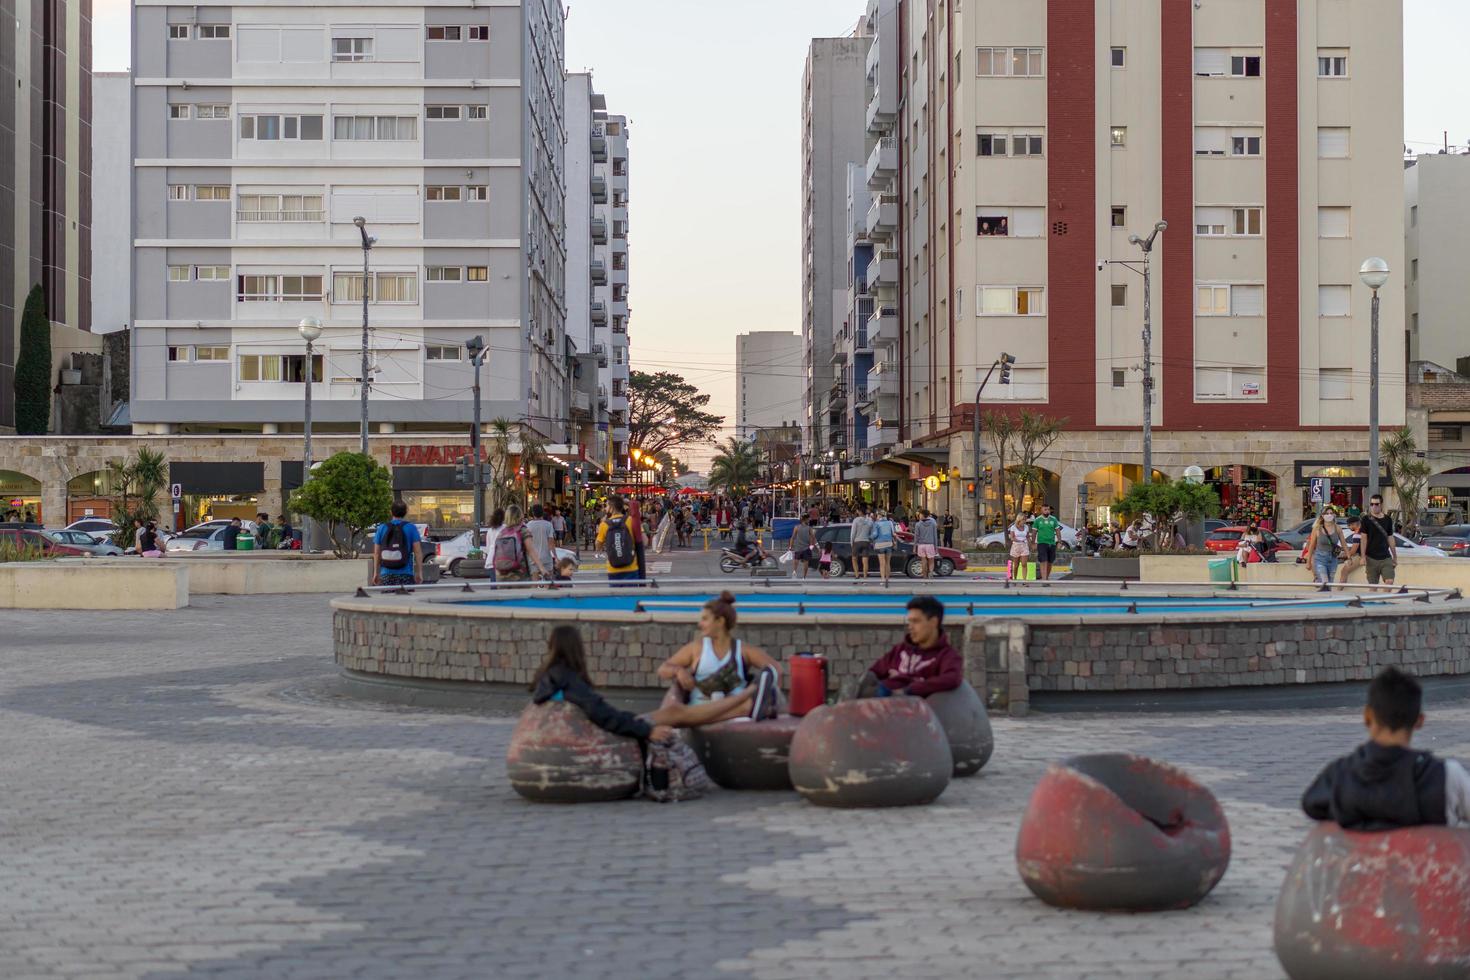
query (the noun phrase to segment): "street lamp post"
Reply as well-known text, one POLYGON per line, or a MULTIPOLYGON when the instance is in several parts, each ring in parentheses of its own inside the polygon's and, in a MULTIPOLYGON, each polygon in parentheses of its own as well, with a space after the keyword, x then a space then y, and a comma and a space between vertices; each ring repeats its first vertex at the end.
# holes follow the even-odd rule
POLYGON ((357 216, 353 220, 360 233, 363 256, 362 317, 362 341, 360 386, 361 398, 361 443, 360 450, 363 455, 369 455, 369 298, 371 287, 369 268, 369 257, 371 248, 376 242, 375 238, 366 234, 365 217, 357 216))
POLYGON ((1152 424, 1153 382, 1151 348, 1152 333, 1151 326, 1151 255, 1157 236, 1167 228, 1167 221, 1160 220, 1146 239, 1131 234, 1129 242, 1140 247, 1143 254, 1144 304, 1144 324, 1142 336, 1144 362, 1142 438, 1143 444, 1143 482, 1148 485, 1152 480, 1152 424))
POLYGON ((481 530, 484 520, 483 466, 481 456, 481 370, 486 350, 482 336, 477 335, 466 341, 466 350, 470 357, 474 372, 472 391, 473 405, 473 426, 471 434, 471 446, 473 469, 474 514, 475 534, 473 539, 476 549, 481 545, 481 530))
POLYGON ((1001 384, 1009 384, 1010 370, 1016 359, 1003 351, 998 359, 994 361, 978 388, 974 400, 973 424, 974 455, 976 468, 975 483, 975 518, 977 523, 975 533, 977 539, 983 536, 984 525, 983 520, 984 492, 983 485, 983 455, 981 443, 981 403, 983 392, 995 370, 999 367, 1002 372, 1001 384))
MULTIPOLYGON (((322 334, 321 321, 315 317, 306 317, 299 322, 298 331, 306 346, 304 409, 304 437, 302 483, 303 487, 311 472, 313 455, 312 450, 312 403, 314 380, 314 343, 322 334)), ((312 553, 312 519, 308 516, 303 516, 303 553, 312 553)))
POLYGON ((1379 291, 1387 281, 1390 275, 1389 265, 1383 258, 1371 257, 1362 264, 1359 273, 1361 281, 1372 290, 1371 312, 1369 417, 1369 460, 1368 491, 1370 498, 1380 492, 1379 457, 1380 453, 1379 418, 1379 316, 1380 306, 1379 291))

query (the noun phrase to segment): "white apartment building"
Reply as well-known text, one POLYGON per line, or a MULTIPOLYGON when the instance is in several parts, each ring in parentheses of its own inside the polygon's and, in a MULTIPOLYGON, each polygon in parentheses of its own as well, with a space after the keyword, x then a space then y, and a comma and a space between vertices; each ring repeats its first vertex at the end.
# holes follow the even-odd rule
POLYGON ((1406 251, 1405 286, 1409 355, 1410 363, 1424 362, 1457 372, 1462 358, 1470 358, 1470 275, 1466 275, 1466 257, 1470 255, 1470 154, 1425 154, 1410 163, 1404 171, 1406 251))
POLYGON ((803 453, 821 457, 828 451, 846 451, 844 411, 847 399, 833 366, 834 334, 839 333, 847 314, 847 175, 849 165, 861 162, 864 147, 862 78, 870 40, 855 33, 849 37, 812 39, 802 79, 802 279, 804 406, 799 416, 803 422, 803 453))
POLYGON ((553 445, 568 442, 571 359, 565 332, 563 10, 556 1, 289 5, 263 0, 189 6, 137 0, 133 22, 132 422, 138 434, 300 431, 304 385, 312 378, 315 422, 324 433, 352 431, 358 426, 363 295, 369 296, 370 421, 379 433, 459 431, 471 421, 471 377, 464 341, 479 334, 487 344, 483 417, 517 419, 553 445), (309 367, 295 326, 303 317, 318 317, 326 328, 309 367), (358 217, 374 239, 366 282, 358 217))
POLYGON ((1395 272, 1382 307, 1380 413, 1385 427, 1404 420, 1404 326, 1397 296, 1405 278, 1402 205, 1381 191, 1401 181, 1403 31, 1398 0, 1229 0, 1168 4, 1128 0, 978 0, 929 4, 876 0, 869 5, 868 128, 874 247, 867 283, 894 302, 892 357, 882 297, 867 338, 879 351, 867 384, 868 416, 898 430, 888 459, 909 466, 908 477, 948 476, 935 492, 907 484, 913 500, 975 518, 978 502, 964 498, 964 483, 981 472, 971 433, 977 386, 1002 351, 1017 358, 1011 384, 986 387, 984 408, 1065 418, 1065 433, 1043 460, 1042 486, 985 502, 992 517, 1045 497, 1069 519, 1108 517, 1107 505, 1142 475, 1144 283, 1140 249, 1128 241, 1166 220, 1151 259, 1153 465, 1168 477, 1201 465, 1230 516, 1296 519, 1311 475, 1329 476, 1356 501, 1366 483, 1370 293, 1356 273, 1365 257, 1383 256, 1395 272))
POLYGON ((803 357, 803 338, 795 333, 779 331, 754 331, 736 336, 736 438, 745 441, 754 439, 760 430, 783 427, 805 404, 803 357))
POLYGON ((131 205, 132 201, 131 124, 132 85, 130 72, 94 72, 92 76, 92 177, 91 184, 92 248, 91 305, 94 333, 104 333, 128 327, 131 315, 131 205))

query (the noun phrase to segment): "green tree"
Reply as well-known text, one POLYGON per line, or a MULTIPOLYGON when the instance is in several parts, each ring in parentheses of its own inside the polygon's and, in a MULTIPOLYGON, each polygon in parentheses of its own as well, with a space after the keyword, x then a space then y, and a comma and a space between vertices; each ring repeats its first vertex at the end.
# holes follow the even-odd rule
POLYGON ((711 441, 726 418, 703 411, 712 396, 704 394, 678 374, 670 372, 647 373, 632 371, 628 387, 628 411, 629 449, 637 448, 644 454, 659 458, 661 453, 670 452, 683 446, 705 444, 711 441))
POLYGON ((1061 435, 1066 422, 1065 418, 1060 419, 1023 409, 1016 423, 1015 439, 1019 446, 1021 461, 1014 471, 1021 485, 1017 496, 1023 498, 1028 492, 1034 501, 1045 501, 1046 481, 1038 461, 1061 435))
POLYGON ((1422 511, 1421 500, 1431 473, 1431 466, 1420 457, 1413 434, 1409 428, 1403 427, 1384 436, 1380 444, 1380 453, 1383 463, 1391 479, 1397 495, 1400 523, 1406 527, 1415 527, 1422 511))
POLYGON ((1019 427, 1016 418, 1007 412, 990 410, 982 412, 982 427, 984 435, 989 441, 997 459, 993 472, 995 477, 997 497, 1001 514, 1008 523, 1011 516, 1008 511, 1007 492, 1007 459, 1010 450, 1019 438, 1019 427))
POLYGON ((545 444, 534 430, 513 420, 500 417, 489 422, 483 438, 485 457, 489 470, 487 490, 487 506, 490 511, 515 503, 528 508, 531 497, 529 478, 532 471, 543 462, 546 456, 545 444))
MULTIPOLYGON (((1183 480, 1172 481, 1165 479, 1149 483, 1135 482, 1123 497, 1112 506, 1129 521, 1147 515, 1154 519, 1155 534, 1179 522, 1190 523, 1219 514, 1219 500, 1215 491, 1208 486, 1183 480)), ((1173 534, 1169 533, 1163 536, 1163 550, 1173 549, 1173 534)))
POLYGON ((20 341, 14 376, 14 404, 17 435, 44 435, 48 432, 51 410, 51 367, 52 355, 50 329, 42 287, 37 283, 27 297, 21 322, 20 341))
POLYGON ((761 456, 754 443, 742 441, 729 437, 711 462, 708 484, 711 488, 724 489, 735 495, 743 494, 758 477, 761 469, 761 456))
POLYGON ((359 553, 365 529, 390 518, 393 495, 389 471, 370 456, 359 453, 343 452, 334 455, 315 468, 303 487, 292 494, 288 506, 291 511, 313 518, 325 525, 333 542, 333 549, 338 558, 356 557, 359 553))
POLYGON ((142 447, 131 460, 110 461, 108 467, 114 489, 113 512, 112 516, 117 529, 114 535, 114 544, 123 549, 133 547, 136 529, 159 518, 158 499, 168 482, 167 460, 162 453, 142 447))

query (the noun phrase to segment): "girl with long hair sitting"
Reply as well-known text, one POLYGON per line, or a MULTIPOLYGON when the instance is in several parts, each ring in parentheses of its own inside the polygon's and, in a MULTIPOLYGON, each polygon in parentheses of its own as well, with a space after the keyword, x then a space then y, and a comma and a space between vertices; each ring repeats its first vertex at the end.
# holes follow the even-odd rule
POLYGON ((674 682, 686 695, 691 708, 719 708, 717 722, 744 716, 758 720, 775 716, 779 677, 779 666, 762 648, 746 645, 733 634, 736 623, 735 597, 727 591, 704 605, 699 622, 700 638, 685 645, 660 667, 658 673, 661 679, 674 682))

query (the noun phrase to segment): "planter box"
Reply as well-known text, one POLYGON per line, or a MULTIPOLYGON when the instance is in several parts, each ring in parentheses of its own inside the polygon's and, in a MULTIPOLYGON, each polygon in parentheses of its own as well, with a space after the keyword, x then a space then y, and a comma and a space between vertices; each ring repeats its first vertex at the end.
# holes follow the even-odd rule
POLYGON ((457 576, 466 579, 483 579, 489 577, 489 572, 486 567, 485 559, 464 558, 460 560, 455 570, 457 576))
POLYGON ((1140 577, 1140 558, 1131 558, 1074 557, 1071 562, 1072 579, 1128 579, 1135 580, 1140 577))

